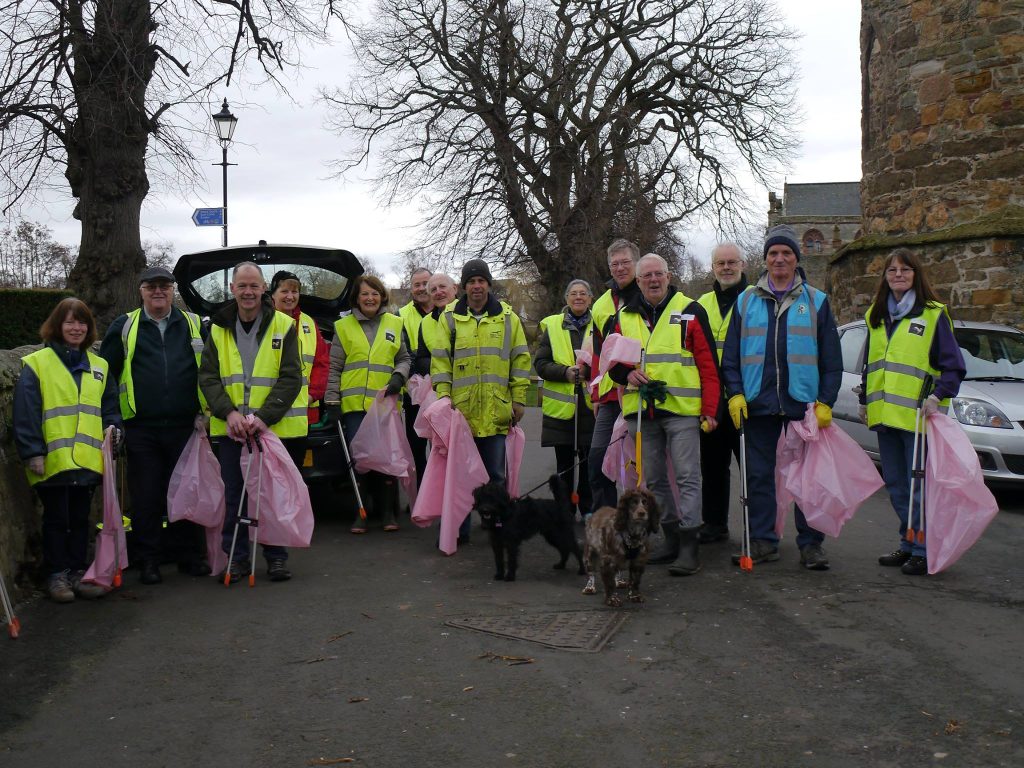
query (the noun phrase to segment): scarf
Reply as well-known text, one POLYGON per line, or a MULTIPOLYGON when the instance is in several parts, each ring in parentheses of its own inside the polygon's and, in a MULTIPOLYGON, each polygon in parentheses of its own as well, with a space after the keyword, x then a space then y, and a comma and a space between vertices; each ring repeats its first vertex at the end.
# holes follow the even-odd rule
POLYGON ((888 296, 887 305, 889 314, 893 323, 897 322, 908 314, 913 308, 916 302, 916 294, 913 288, 904 293, 903 297, 897 302, 894 295, 890 292, 888 296))
POLYGON ((591 314, 589 309, 582 315, 578 317, 573 314, 571 310, 566 309, 564 316, 572 328, 582 333, 591 320, 591 314))

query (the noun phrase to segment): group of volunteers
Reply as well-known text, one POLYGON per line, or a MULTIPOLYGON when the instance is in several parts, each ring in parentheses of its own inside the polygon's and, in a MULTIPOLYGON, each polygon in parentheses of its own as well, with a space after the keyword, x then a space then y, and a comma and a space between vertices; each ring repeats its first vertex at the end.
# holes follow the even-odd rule
MULTIPOLYGON (((401 397, 418 480, 425 474, 427 444, 413 429, 418 410, 404 391, 411 375, 429 376, 434 392, 464 416, 490 481, 506 481, 506 435, 523 417, 532 368, 543 381, 541 445, 554 448, 557 471, 572 488, 581 515, 617 502, 618 486, 605 472, 605 460, 619 415, 643 446, 642 481, 659 502, 663 540, 647 561, 682 577, 700 571, 700 545, 728 540, 732 457, 740 454, 740 431, 745 435, 749 538, 745 553, 754 564, 779 560, 775 465, 780 434, 812 408, 819 427, 829 426, 843 368, 836 323, 826 294, 805 280, 796 233, 786 225, 769 229, 763 248, 765 268, 755 285, 748 284, 741 249, 729 242, 712 250, 713 289, 694 300, 673 285, 666 260, 622 238, 608 246, 609 287, 598 298, 584 279, 568 282, 563 310, 541 320, 533 363, 521 320, 495 293, 488 263, 474 258, 462 267, 459 294, 453 278, 418 268, 411 276, 411 300, 396 314, 388 313, 389 292, 377 277, 361 274, 350 287, 350 310, 336 321, 330 346, 299 304, 301 281, 291 272, 277 272, 268 289, 258 265, 244 261, 233 268, 229 302, 204 325, 197 316, 174 307, 174 276, 163 267, 148 268, 138 278, 142 306, 114 320, 95 354, 96 324, 88 307, 77 298, 62 299, 41 328, 43 349, 26 356, 14 399, 14 438, 29 479, 43 505, 43 551, 50 597, 57 602, 102 596, 106 589, 82 580, 87 566, 89 502, 103 470, 101 446, 107 426, 115 449, 124 446, 132 511, 132 553, 144 585, 162 582, 161 564, 170 561, 192 577, 211 573, 200 528, 186 520, 165 524, 167 487, 182 450, 207 411, 210 435, 218 438, 226 511, 221 546, 228 553, 245 487, 240 462, 243 443, 268 429, 280 438, 298 467, 305 455, 308 424, 338 421, 349 445, 378 394, 401 397), (622 358, 623 338, 641 349, 639 360, 622 358)), ((924 539, 906 540, 917 410, 938 411, 955 395, 966 370, 948 318, 914 253, 900 248, 889 256, 867 317, 869 330, 860 390, 861 417, 878 435, 884 481, 900 521, 899 547, 878 561, 913 576, 928 573, 924 539)), ((373 471, 359 476, 358 487, 385 531, 397 530, 400 517, 397 478, 373 471)), ((800 563, 809 571, 829 568, 822 535, 794 508, 800 563)), ((254 555, 245 536, 239 538, 224 576, 234 582, 249 571, 254 555)), ((290 579, 287 549, 264 545, 262 553, 272 582, 290 579)), ((368 521, 357 515, 350 531, 365 534, 368 521)), ((471 519, 467 515, 458 540, 469 541, 471 519)))

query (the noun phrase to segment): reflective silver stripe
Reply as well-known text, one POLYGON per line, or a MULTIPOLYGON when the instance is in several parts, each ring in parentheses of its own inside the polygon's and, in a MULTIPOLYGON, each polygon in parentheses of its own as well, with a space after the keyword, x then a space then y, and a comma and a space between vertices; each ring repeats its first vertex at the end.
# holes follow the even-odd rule
POLYGON ((742 336, 767 336, 767 327, 754 326, 756 327, 744 325, 742 331, 742 336))
POLYGON ((391 366, 384 364, 378 364, 374 363, 369 365, 369 370, 372 372, 392 373, 394 370, 393 366, 391 366))
POLYGON ((118 388, 119 394, 126 394, 127 392, 127 385, 123 383, 121 383, 118 388))
POLYGON ((63 416, 71 416, 79 414, 79 405, 60 406, 48 409, 42 413, 43 420, 63 416))
POLYGON ((519 345, 511 349, 512 356, 516 356, 528 353, 529 349, 528 345, 519 345))
POLYGON ((349 361, 347 358, 344 365, 344 370, 349 371, 367 369, 369 366, 369 360, 353 361, 349 361))
POLYGON ((555 390, 550 390, 547 388, 543 388, 543 398, 572 404, 576 402, 576 399, 574 395, 570 393, 565 393, 555 390))
POLYGON ((311 363, 311 364, 315 362, 315 355, 309 355, 303 354, 301 359, 305 362, 311 363))
POLYGON ((906 364, 890 361, 881 360, 868 366, 868 373, 883 369, 887 372, 912 376, 921 379, 930 374, 930 372, 920 368, 906 364))
POLYGON ((724 349, 725 345, 725 340, 717 340, 716 343, 717 348, 720 350, 724 349))
POLYGON ((508 362, 511 358, 511 336, 512 332, 511 327, 511 314, 509 313, 504 316, 504 332, 503 347, 501 353, 501 359, 508 362))
POLYGON ((469 357, 474 357, 478 355, 483 356, 487 355, 492 356, 501 356, 502 350, 496 347, 480 347, 478 348, 455 349, 455 359, 457 360, 469 357))
POLYGON ((302 382, 304 386, 309 386, 309 379, 305 374, 302 378, 302 382))
POLYGON ((787 332, 792 335, 801 336, 807 336, 816 337, 816 328, 812 326, 787 325, 787 332))
POLYGON ((451 374, 447 373, 439 373, 431 375, 432 382, 435 384, 442 383, 446 383, 450 384, 452 382, 452 378, 451 374))
POLYGON ((292 417, 307 417, 307 408, 293 408, 288 410, 283 418, 292 417))
POLYGON ((871 373, 884 368, 885 364, 884 358, 880 360, 876 361, 868 364, 866 368, 866 373, 871 373))
POLYGON ((512 368, 510 372, 511 377, 529 378, 530 374, 529 370, 525 370, 512 368))
POLYGON ((47 443, 47 451, 50 452, 65 448, 73 448, 76 442, 98 449, 102 447, 102 441, 88 435, 78 433, 75 437, 69 438, 61 438, 47 443))
POLYGON ((669 395, 682 398, 701 398, 701 390, 697 389, 680 387, 672 387, 670 386, 665 388, 669 395))
POLYGON ((252 377, 248 382, 249 386, 273 386, 278 382, 278 377, 252 377))
POLYGON ((443 358, 448 358, 448 349, 431 349, 430 353, 432 357, 443 358))
POLYGON ((897 395, 879 390, 871 393, 866 398, 866 403, 871 403, 881 401, 893 405, 901 406, 913 409, 918 407, 917 401, 912 398, 897 395))
POLYGON ((102 415, 101 407, 97 406, 85 404, 79 406, 80 413, 87 415, 100 416, 102 415))
POLYGON ((240 383, 245 384, 245 379, 244 374, 229 374, 231 375, 221 377, 222 384, 226 387, 231 385, 240 383))
POLYGON ((816 367, 818 364, 818 360, 816 356, 812 355, 801 355, 791 354, 787 356, 787 362, 791 364, 796 364, 812 366, 816 367))
POLYGON ((684 356, 680 354, 671 353, 663 354, 648 354, 645 359, 647 363, 677 363, 686 366, 691 366, 695 365, 695 359, 691 356, 684 356))
POLYGON ((355 387, 341 390, 340 394, 343 399, 347 397, 358 396, 365 396, 367 389, 363 387, 355 387))
POLYGON ((507 378, 494 374, 483 374, 478 377, 474 376, 453 380, 453 386, 458 387, 471 386, 480 383, 485 384, 508 385, 509 382, 507 378))
POLYGON ((753 355, 749 356, 741 356, 741 366, 752 365, 763 365, 765 359, 764 355, 753 355))

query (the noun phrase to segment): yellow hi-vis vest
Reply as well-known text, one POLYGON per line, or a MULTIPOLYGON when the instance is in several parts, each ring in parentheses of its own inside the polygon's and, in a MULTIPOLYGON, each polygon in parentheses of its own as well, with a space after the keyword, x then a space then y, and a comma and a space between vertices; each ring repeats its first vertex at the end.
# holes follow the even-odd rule
MULTIPOLYGON (((876 328, 869 327, 869 357, 866 363, 866 398, 868 427, 881 425, 913 432, 915 427, 916 410, 921 396, 925 376, 930 375, 936 380, 940 373, 930 365, 929 356, 938 323, 952 324, 944 305, 934 303, 926 307, 920 316, 903 318, 897 322, 891 337, 887 337, 884 321, 876 328)), ((939 404, 944 409, 948 408, 949 398, 939 404)))
MULTIPOLYGON (((124 352, 124 358, 119 385, 119 399, 122 418, 127 419, 133 418, 136 414, 134 387, 132 376, 132 363, 137 343, 139 324, 142 308, 129 312, 121 331, 121 339, 124 352)), ((182 312, 190 329, 191 345, 195 358, 198 371, 204 346, 200 329, 200 318, 196 314, 189 312, 182 312)), ((198 394, 201 408, 205 408, 206 404, 205 398, 200 390, 198 394)))
POLYGON ((394 370, 395 358, 401 347, 403 322, 400 316, 382 312, 372 346, 368 342, 366 335, 357 318, 352 313, 335 322, 335 333, 345 352, 345 360, 339 383, 342 413, 368 411, 377 392, 386 387, 394 370))
MULTIPOLYGON (((544 380, 543 385, 543 393, 542 410, 545 415, 562 420, 571 420, 574 416, 577 404, 576 387, 567 381, 552 381, 544 380)), ((563 327, 564 315, 560 313, 543 318, 540 324, 547 332, 554 362, 567 366, 574 366, 576 362, 569 329, 563 327)), ((591 331, 592 321, 583 331, 582 338, 586 338, 591 331)), ((583 387, 586 408, 591 408, 591 402, 583 387)))
MULTIPOLYGON (((617 306, 612 289, 607 289, 594 303, 591 308, 592 323, 591 329, 606 336, 606 325, 622 306, 617 306)), ((598 398, 602 398, 618 385, 606 374, 601 380, 598 386, 598 398)), ((592 377, 596 377, 598 371, 592 371, 592 377)))
POLYGON ((297 327, 297 335, 299 350, 302 366, 302 389, 299 395, 299 399, 304 399, 308 407, 314 407, 319 403, 310 403, 308 392, 311 374, 316 355, 317 343, 317 333, 315 321, 307 314, 300 312, 297 327))
MULTIPOLYGON (((254 363, 250 379, 246 382, 242 360, 232 330, 215 324, 211 326, 210 335, 217 349, 221 381, 234 406, 243 416, 256 413, 262 405, 279 377, 284 337, 293 326, 293 318, 283 313, 275 311, 269 328, 265 329, 254 363)), ((301 437, 308 433, 307 405, 308 389, 304 387, 299 396, 282 419, 268 427, 280 438, 301 437)), ((222 436, 227 434, 226 421, 212 416, 210 426, 211 436, 222 436)))
MULTIPOLYGON (((655 404, 656 409, 683 416, 699 416, 701 411, 701 386, 700 377, 692 353, 684 348, 682 331, 685 322, 695 321, 696 317, 682 313, 684 309, 692 300, 681 293, 676 293, 663 310, 652 332, 639 312, 622 312, 618 318, 623 335, 640 340, 645 351, 645 364, 644 371, 649 379, 665 381, 668 395, 664 402, 655 404)), ((639 394, 637 388, 626 388, 622 403, 623 415, 635 414, 639 405, 639 394)))
POLYGON ((411 301, 399 309, 399 316, 402 320, 409 342, 409 351, 414 357, 417 350, 420 325, 426 316, 421 315, 414 301, 411 301))
POLYGON ((42 401, 42 430, 47 449, 44 466, 44 472, 41 476, 25 469, 28 480, 31 486, 67 470, 84 469, 102 474, 103 464, 101 448, 103 439, 102 400, 108 369, 106 361, 91 352, 87 353, 91 370, 82 372, 80 386, 77 386, 71 373, 52 349, 46 347, 21 359, 24 365, 32 369, 38 379, 42 401))
POLYGON ((713 290, 704 294, 697 300, 706 310, 716 343, 717 354, 719 363, 721 363, 724 351, 725 341, 735 301, 723 318, 720 310, 716 294, 713 290))

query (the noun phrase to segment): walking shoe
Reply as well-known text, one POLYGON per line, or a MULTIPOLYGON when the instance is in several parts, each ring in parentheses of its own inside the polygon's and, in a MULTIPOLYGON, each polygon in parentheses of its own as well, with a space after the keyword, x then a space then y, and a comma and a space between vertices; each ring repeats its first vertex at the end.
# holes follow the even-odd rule
POLYGON ((267 573, 270 581, 275 582, 288 581, 292 576, 290 571, 286 566, 286 562, 284 559, 276 558, 267 561, 267 573))
POLYGON ((801 548, 800 553, 801 563, 805 569, 821 571, 829 569, 829 561, 824 551, 823 547, 819 544, 810 544, 801 548))
POLYGON ((350 529, 350 533, 355 534, 365 534, 367 531, 366 523, 364 519, 358 518, 352 525, 350 529))
POLYGON ((588 579, 585 586, 582 591, 582 594, 587 595, 592 595, 596 593, 595 577, 591 574, 592 575, 588 575, 588 579))
POLYGON ((212 571, 209 565, 201 558, 197 557, 195 559, 180 561, 177 566, 178 572, 182 574, 194 577, 201 577, 210 575, 212 571))
POLYGON ((158 560, 148 560, 141 563, 140 570, 140 582, 145 585, 153 585, 162 583, 163 580, 160 572, 158 560))
POLYGON ((727 526, 705 524, 701 526, 699 534, 699 543, 704 544, 715 543, 721 541, 727 541, 729 538, 729 530, 727 526))
MULTIPOLYGON (((251 565, 248 559, 232 561, 229 565, 226 572, 229 578, 229 584, 237 583, 246 574, 250 573, 251 569, 251 565)), ((221 579, 223 579, 224 574, 221 574, 221 579)))
POLYGON ((906 575, 928 575, 926 556, 911 556, 901 567, 901 572, 906 575))
POLYGON ((879 557, 878 560, 879 565, 887 567, 899 567, 904 565, 907 561, 911 559, 911 552, 902 550, 895 550, 894 552, 879 557))
MULTIPOLYGON (((770 542, 763 540, 755 540, 751 542, 751 548, 750 555, 753 563, 772 562, 779 560, 778 547, 770 542)), ((741 553, 732 554, 731 560, 734 565, 740 565, 741 553)))
POLYGON ((60 603, 69 603, 74 601, 75 595, 68 577, 68 571, 62 571, 51 575, 48 579, 47 586, 47 591, 50 598, 54 601, 60 603))
POLYGON ((85 574, 85 570, 73 572, 70 577, 70 583, 75 595, 84 599, 97 599, 106 595, 108 590, 97 584, 82 581, 85 574))

